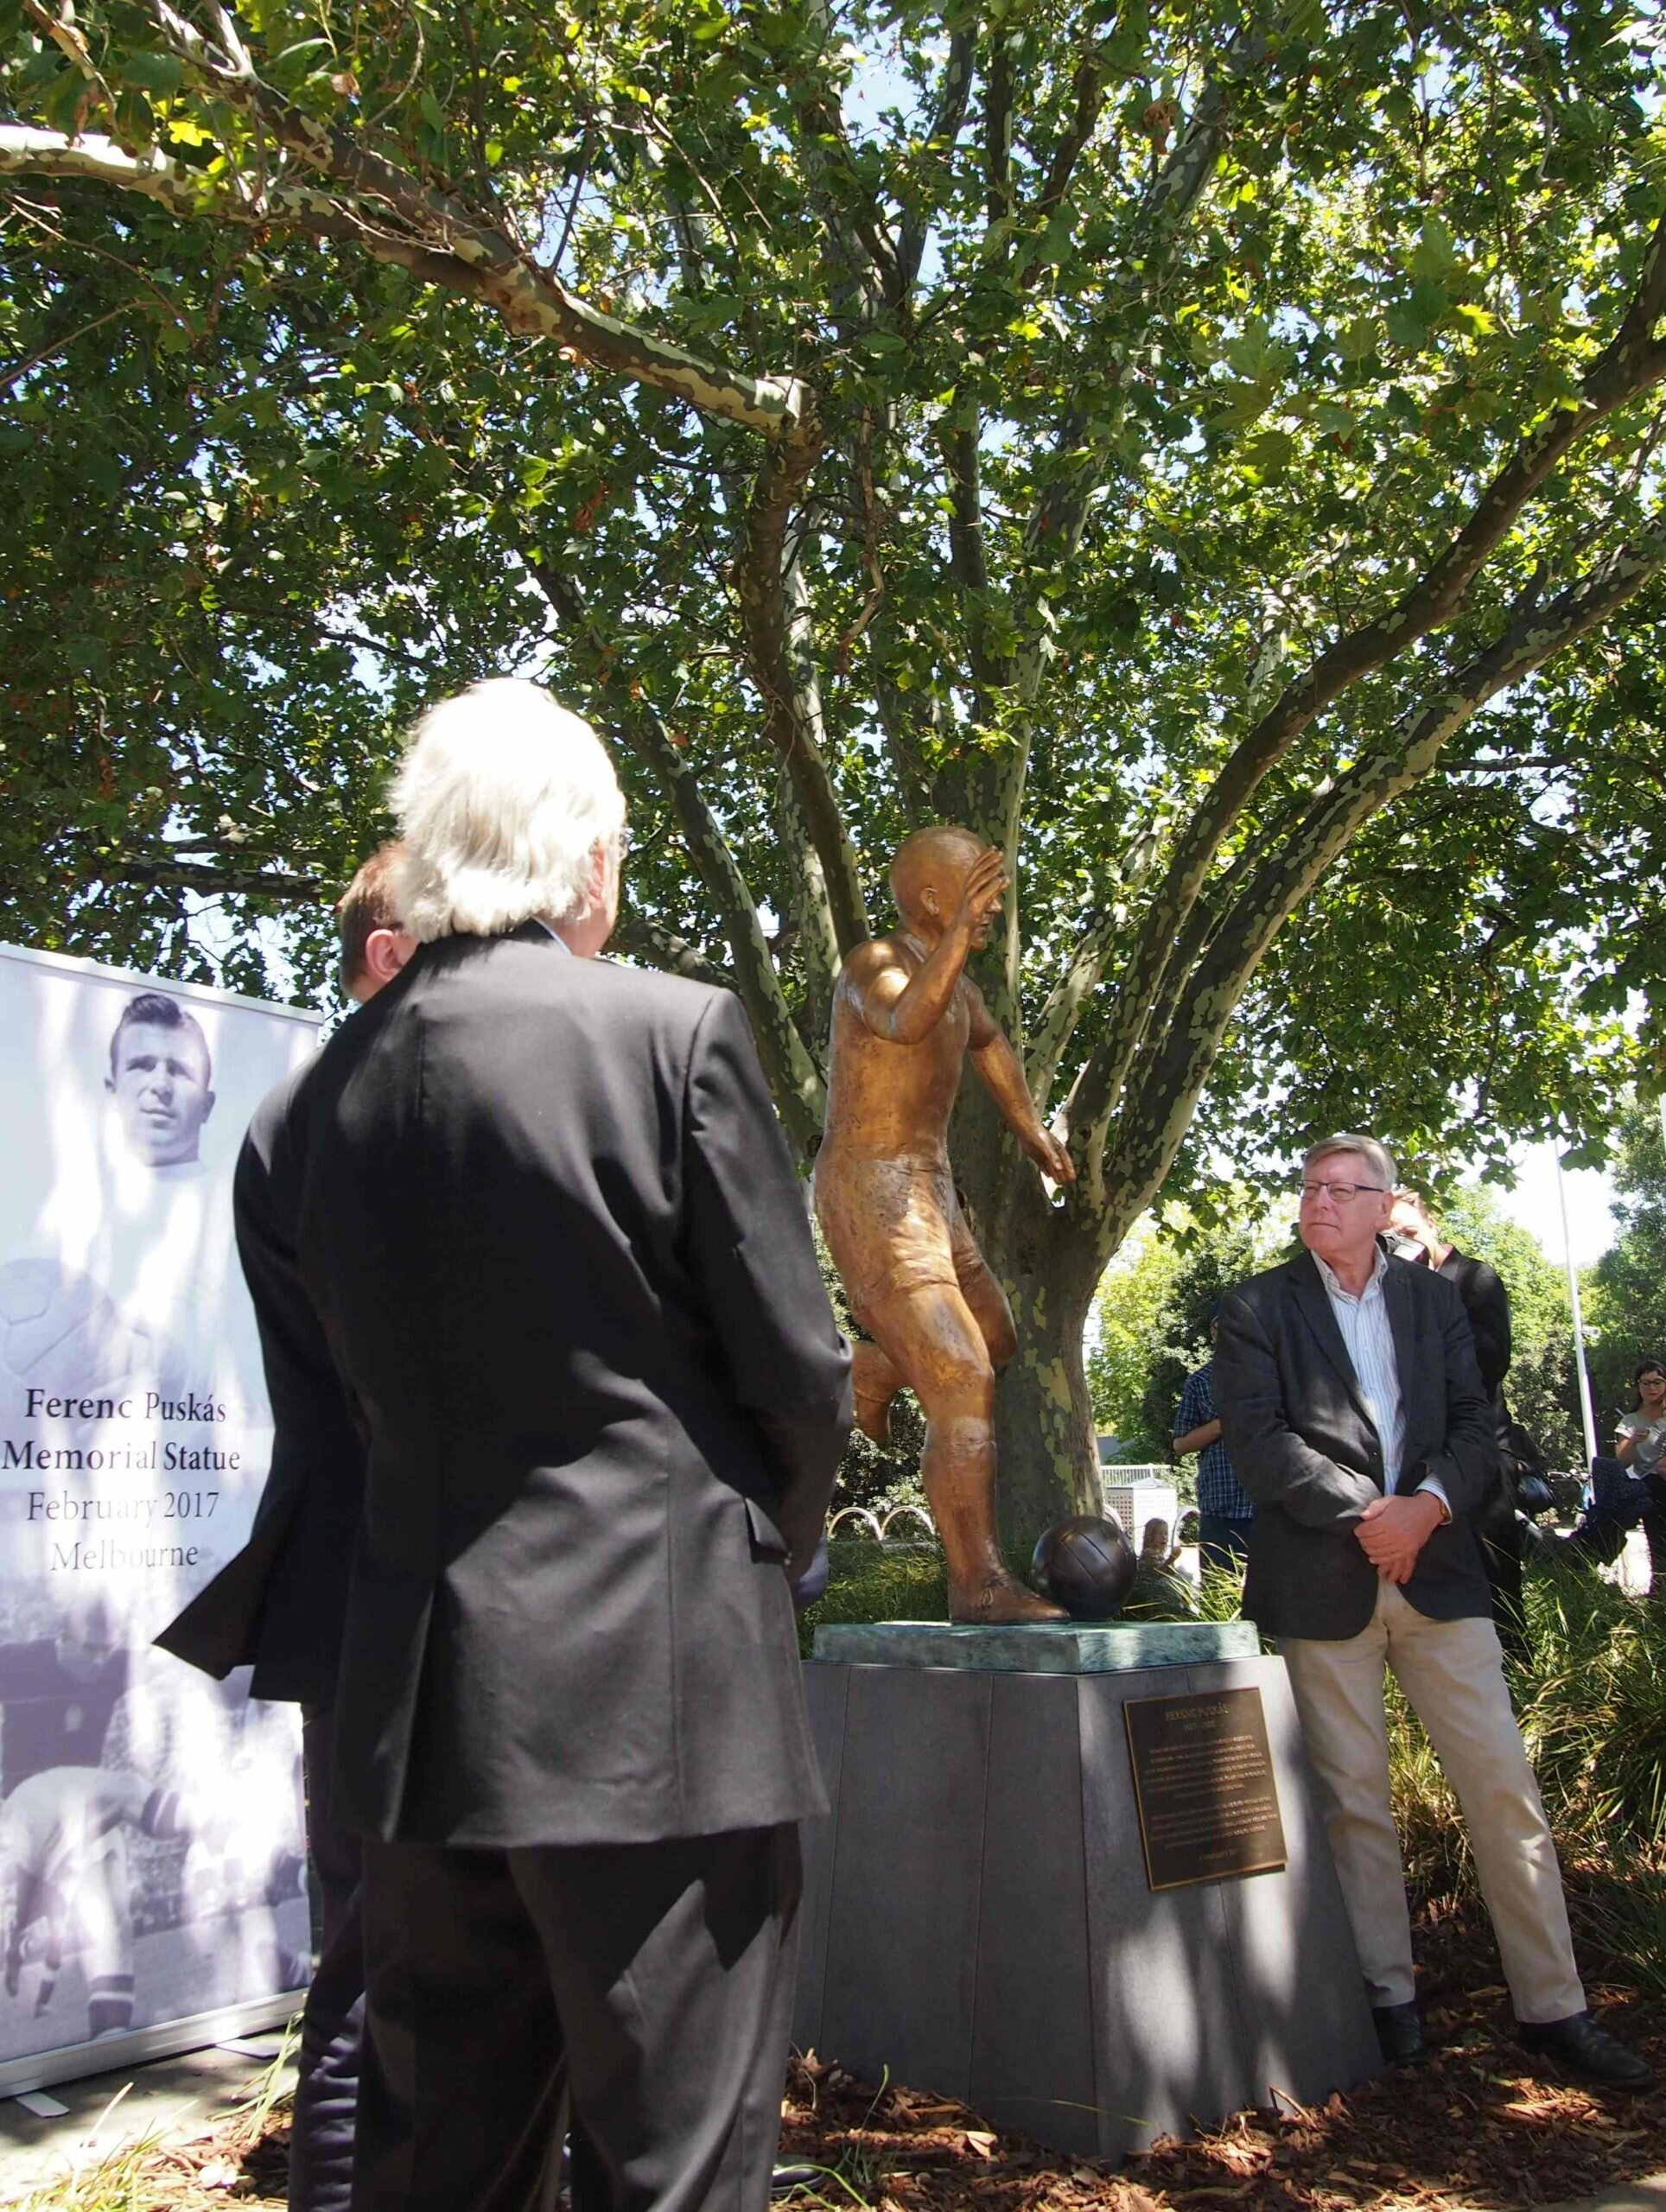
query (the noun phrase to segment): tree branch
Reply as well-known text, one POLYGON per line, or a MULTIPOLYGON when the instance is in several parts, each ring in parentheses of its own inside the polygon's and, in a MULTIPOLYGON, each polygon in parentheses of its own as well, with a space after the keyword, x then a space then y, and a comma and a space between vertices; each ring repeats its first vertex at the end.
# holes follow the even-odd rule
POLYGON ((23 0, 24 11, 47 35, 98 94, 107 115, 114 122, 115 99, 110 88, 92 61, 86 39, 74 22, 73 7, 66 5, 60 16, 54 17, 40 0, 23 0))
MULTIPOLYGON (((977 33, 975 23, 952 34, 936 109, 926 136, 924 153, 944 170, 967 118, 976 69, 977 33)), ((897 255, 899 272, 899 306, 907 299, 918 280, 928 227, 917 211, 906 207, 900 222, 897 255)))
POLYGON ((968 644, 968 658, 977 694, 974 702, 974 718, 986 724, 992 715, 990 694, 1012 682, 1014 671, 1008 660, 990 656, 984 648, 982 594, 989 590, 989 579, 982 500, 979 416, 975 403, 962 401, 954 417, 944 417, 938 426, 938 444, 944 461, 951 505, 949 528, 951 573, 961 594, 968 644))
POLYGON ((721 969, 686 940, 650 917, 634 910, 621 912, 609 942, 610 950, 620 951, 650 967, 713 987, 733 989, 735 980, 732 973, 721 969))
POLYGON ((12 386, 107 323, 135 310, 138 302, 125 300, 75 330, 63 333, 12 367, 0 368, 0 391, 10 391, 12 386))
POLYGON ((819 456, 821 439, 813 428, 773 444, 757 478, 734 572, 747 645, 749 671, 763 702, 765 734, 786 766, 804 826, 821 864, 840 954, 846 954, 869 934, 865 904, 828 766, 799 696, 788 620, 786 532, 791 512, 819 456))
POLYGON ((589 307, 550 271, 540 270, 505 232, 359 145, 348 134, 318 122, 260 84, 219 61, 199 35, 182 25, 168 38, 176 54, 293 156, 302 170, 255 180, 230 168, 221 182, 152 148, 130 155, 108 139, 0 124, 0 175, 42 175, 102 183, 144 194, 179 217, 293 227, 319 237, 347 238, 375 258, 408 268, 421 279, 491 305, 517 333, 553 340, 562 357, 676 394, 703 410, 773 438, 798 427, 810 407, 808 387, 793 377, 749 378, 589 307))
POLYGON ((615 652, 596 628, 575 584, 532 548, 522 543, 519 556, 569 638, 581 651, 600 719, 620 735, 651 772, 675 810, 685 846, 719 918, 734 959, 734 984, 746 1007, 766 1078, 791 1141, 807 1158, 822 1128, 825 1086, 792 1019, 745 877, 699 785, 697 777, 648 702, 631 696, 614 665, 615 652))
POLYGON ((982 505, 978 414, 975 405, 962 408, 954 419, 945 417, 939 425, 938 441, 947 470, 951 500, 950 536, 951 569, 957 582, 964 589, 978 592, 987 589, 989 579, 984 542, 982 505))
POLYGON ((1666 566, 1666 525, 1656 525, 1547 606, 1533 592, 1517 599, 1504 634, 1449 680, 1421 710, 1408 719, 1400 744, 1370 754, 1312 802, 1280 850, 1256 870, 1217 929, 1167 1037, 1148 1065, 1126 1115, 1128 1138, 1118 1148, 1119 1211, 1129 1203, 1138 1211, 1154 1194, 1174 1157, 1242 995, 1286 919, 1306 899, 1365 823, 1434 768, 1443 747, 1487 702, 1581 637, 1603 625, 1666 566))
POLYGON ((984 89, 982 146, 987 227, 1010 222, 1014 207, 1011 173, 1014 87, 1005 19, 993 26, 983 71, 984 89))
POLYGON ((1072 79, 1070 119, 1056 143, 1041 189, 1029 211, 1026 228, 1040 230, 1063 203, 1078 162, 1091 140, 1103 107, 1105 91, 1112 74, 1108 56, 1110 39, 1100 40, 1079 61, 1072 79))
POLYGON ((205 863, 159 858, 153 860, 122 857, 107 867, 92 871, 92 880, 163 887, 182 888, 209 894, 219 893, 259 896, 288 904, 320 904, 330 901, 334 892, 319 878, 265 869, 260 864, 205 863))
POLYGON ((1666 378, 1666 349, 1651 334, 1666 303, 1666 217, 1663 217, 1650 240, 1639 283, 1613 340, 1587 371, 1578 398, 1557 404, 1521 440, 1484 491, 1447 548, 1383 615, 1337 639, 1283 694, 1237 745, 1180 838, 1119 982, 1116 1018, 1084 1076, 1103 1099, 1113 1098, 1143 1033, 1147 1012, 1160 995, 1165 974, 1221 844, 1261 781, 1319 715, 1347 689, 1454 617, 1479 572, 1524 508, 1579 440, 1625 404, 1666 378))
MULTIPOLYGON (((783 774, 782 830, 793 854, 793 918, 812 1035, 825 1037, 841 952, 823 867, 811 839, 790 776, 783 774)), ((798 712, 819 757, 825 758, 825 731, 820 683, 814 659, 811 613, 799 546, 793 549, 783 583, 788 613, 788 648, 798 712)))
POLYGON ((902 650, 892 610, 883 603, 868 633, 870 648, 868 664, 874 697, 906 817, 914 826, 929 817, 932 798, 927 756, 940 743, 945 718, 940 700, 931 695, 900 690, 892 677, 890 665, 902 650))
POLYGON ((1084 1007, 1097 988, 1122 923, 1108 909, 1091 916, 1077 944, 1069 966, 1050 992, 1033 1030, 1027 1055, 1027 1072, 1033 1095, 1044 1100, 1050 1095, 1065 1049, 1084 1007))
MULTIPOLYGON (((1137 299, 1151 299, 1172 264, 1186 221, 1203 194, 1224 137, 1229 109, 1229 84, 1259 49, 1256 43, 1241 36, 1226 52, 1141 204, 1123 264, 1125 285, 1132 285, 1137 299)), ((1026 552, 1033 559, 1045 556, 1054 562, 1071 556, 1079 543, 1091 493, 1103 479, 1109 443, 1101 439, 1098 452, 1086 466, 1067 467, 1041 494, 1026 530, 1026 552)), ((1084 443, 1091 411, 1083 403, 1071 402, 1059 429, 1053 448, 1059 456, 1076 453, 1084 443)), ((1126 359, 1111 364, 1111 383, 1120 399, 1133 372, 1126 359)), ((1094 402, 1093 413, 1107 412, 1103 397, 1094 402)))
MULTIPOLYGON (((900 258, 874 196, 861 176, 836 95, 811 63, 794 92, 794 112, 800 135, 798 149, 812 197, 843 260, 851 267, 863 261, 871 268, 887 300, 898 305, 902 289, 900 258)), ((812 0, 812 13, 830 38, 833 29, 825 5, 812 0)))

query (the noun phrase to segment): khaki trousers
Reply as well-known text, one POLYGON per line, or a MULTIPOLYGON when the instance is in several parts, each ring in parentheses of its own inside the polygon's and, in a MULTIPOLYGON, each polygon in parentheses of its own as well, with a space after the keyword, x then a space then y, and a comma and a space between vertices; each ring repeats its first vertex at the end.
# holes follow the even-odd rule
POLYGON ((1330 1844, 1372 2006, 1412 2002, 1415 1990, 1408 1913, 1390 1796, 1383 1669, 1390 1667, 1424 1728, 1461 1806, 1480 1885, 1491 1920, 1517 2020, 1529 2023, 1562 2019, 1584 2010, 1555 1848, 1503 1675, 1499 1643, 1491 1618, 1434 1621, 1420 1612, 1386 1580, 1366 1630, 1345 1641, 1280 1638, 1307 1751, 1317 1776, 1330 1844))

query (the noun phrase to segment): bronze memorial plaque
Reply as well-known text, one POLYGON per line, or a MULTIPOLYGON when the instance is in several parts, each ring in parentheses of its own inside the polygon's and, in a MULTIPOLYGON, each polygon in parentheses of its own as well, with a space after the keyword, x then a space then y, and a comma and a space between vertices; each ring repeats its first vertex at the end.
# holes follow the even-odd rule
POLYGON ((1155 1891, 1282 1868, 1288 1859, 1260 1689, 1253 1687, 1131 1700, 1123 1705, 1149 1888, 1155 1891))

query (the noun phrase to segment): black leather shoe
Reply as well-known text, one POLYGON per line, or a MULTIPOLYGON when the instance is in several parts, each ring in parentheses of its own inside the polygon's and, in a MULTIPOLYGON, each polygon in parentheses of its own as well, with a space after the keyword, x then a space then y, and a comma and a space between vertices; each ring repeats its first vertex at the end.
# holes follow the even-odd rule
POLYGON ((1423 2037, 1420 2016, 1415 2003, 1408 2002, 1398 2005, 1372 2008, 1372 2015, 1382 2054, 1389 2064, 1413 2064, 1425 2062, 1433 2055, 1423 2037))
POLYGON ((1654 2077, 1649 2063, 1593 2021, 1587 2012, 1557 2021, 1541 2024, 1518 2024, 1518 2039, 1528 2052, 1549 2059, 1563 2071, 1580 2080, 1617 2088, 1636 2090, 1651 2086, 1654 2077))

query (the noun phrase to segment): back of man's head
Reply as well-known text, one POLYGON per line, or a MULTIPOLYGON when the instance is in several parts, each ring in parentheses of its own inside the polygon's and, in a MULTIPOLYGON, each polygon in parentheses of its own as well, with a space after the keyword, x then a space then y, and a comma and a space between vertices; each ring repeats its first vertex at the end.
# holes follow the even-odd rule
POLYGON ((397 898, 396 874, 405 854, 403 842, 391 841, 382 845, 360 865, 335 907, 341 951, 341 981, 347 996, 363 999, 385 978, 372 970, 371 941, 376 931, 404 933, 404 926, 397 898))
POLYGON ((536 916, 556 922, 575 919, 587 909, 595 850, 618 840, 625 819, 624 800, 611 761, 591 727, 530 682, 499 678, 481 683, 430 709, 417 724, 392 794, 406 849, 394 881, 404 925, 423 943, 455 933, 499 935, 536 916))

